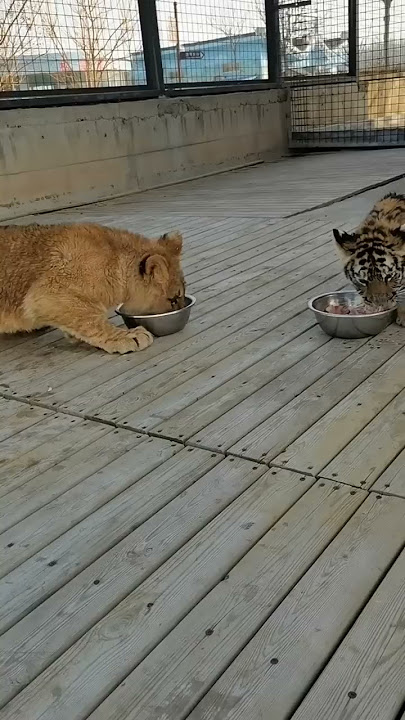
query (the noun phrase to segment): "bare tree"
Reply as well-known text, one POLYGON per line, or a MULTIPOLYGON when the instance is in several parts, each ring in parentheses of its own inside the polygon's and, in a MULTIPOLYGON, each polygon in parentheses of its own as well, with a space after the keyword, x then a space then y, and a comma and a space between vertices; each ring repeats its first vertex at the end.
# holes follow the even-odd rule
POLYGON ((122 0, 117 0, 113 10, 101 0, 72 0, 69 8, 70 22, 66 25, 66 16, 54 11, 47 11, 45 19, 45 31, 62 60, 67 85, 76 85, 77 72, 72 61, 72 56, 74 52, 80 62, 81 77, 84 77, 84 84, 88 87, 98 87, 106 83, 115 61, 124 60, 129 61, 131 51, 136 51, 138 44, 138 18, 135 4, 131 10, 122 4, 122 0))
POLYGON ((34 43, 33 35, 37 20, 40 4, 35 0, 3 0, 0 4, 0 91, 10 91, 18 89, 25 76, 26 66, 30 61, 27 57, 28 53, 32 54, 32 47, 34 43))
POLYGON ((255 8, 257 15, 262 23, 264 24, 262 25, 266 25, 266 14, 265 9, 264 0, 255 0, 255 8))
POLYGON ((240 65, 238 62, 238 50, 241 40, 241 36, 246 29, 245 19, 236 17, 232 20, 218 18, 213 22, 211 24, 214 29, 219 32, 227 39, 227 43, 229 46, 232 59, 230 63, 226 63, 224 66, 224 72, 232 72, 236 75, 234 79, 239 80, 239 75, 240 65))

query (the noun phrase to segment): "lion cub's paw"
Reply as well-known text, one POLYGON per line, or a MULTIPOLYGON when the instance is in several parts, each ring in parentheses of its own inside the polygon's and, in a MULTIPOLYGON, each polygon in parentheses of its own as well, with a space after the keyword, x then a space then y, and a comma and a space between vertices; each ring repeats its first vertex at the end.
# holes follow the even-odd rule
POLYGON ((144 350, 152 344, 153 340, 152 334, 143 327, 138 327, 132 330, 123 331, 120 333, 120 337, 106 343, 105 348, 107 352, 112 353, 126 354, 126 353, 144 350))
POLYGON ((147 330, 141 326, 133 330, 129 330, 128 333, 135 342, 139 350, 145 349, 152 344, 154 339, 152 334, 147 330))

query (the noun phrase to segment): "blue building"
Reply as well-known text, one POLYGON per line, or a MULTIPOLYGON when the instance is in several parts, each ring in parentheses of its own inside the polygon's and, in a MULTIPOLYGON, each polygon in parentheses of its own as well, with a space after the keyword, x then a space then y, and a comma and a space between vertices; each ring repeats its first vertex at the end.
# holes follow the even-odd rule
MULTIPOLYGON (((258 33, 247 34, 224 37, 184 44, 181 48, 180 57, 177 57, 177 50, 175 46, 162 48, 162 60, 165 83, 175 83, 179 81, 178 63, 180 62, 180 81, 187 83, 259 79, 266 77, 267 67, 266 38, 258 33)), ((142 85, 146 83, 146 79, 142 53, 135 53, 132 60, 132 76, 134 85, 142 85)))
MULTIPOLYGON (((265 30, 260 28, 255 32, 183 44, 178 58, 176 46, 162 48, 162 61, 165 82, 169 84, 178 82, 189 83, 259 80, 267 78, 267 51, 265 30)), ((283 71, 286 76, 330 74, 345 73, 348 69, 348 60, 347 47, 332 51, 322 40, 314 38, 303 51, 293 47, 283 54, 282 59, 283 71)), ((146 81, 145 71, 142 53, 135 53, 132 57, 132 81, 134 85, 144 85, 146 81)))

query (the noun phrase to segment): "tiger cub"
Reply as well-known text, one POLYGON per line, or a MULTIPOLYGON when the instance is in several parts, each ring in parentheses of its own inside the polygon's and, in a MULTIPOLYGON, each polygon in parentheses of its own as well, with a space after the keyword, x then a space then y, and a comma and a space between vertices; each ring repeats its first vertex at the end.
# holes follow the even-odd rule
POLYGON ((405 327, 405 195, 391 193, 378 201, 358 229, 351 234, 334 229, 333 232, 339 253, 343 260, 345 274, 362 296, 366 304, 388 309, 397 306, 398 310, 397 323, 405 327))

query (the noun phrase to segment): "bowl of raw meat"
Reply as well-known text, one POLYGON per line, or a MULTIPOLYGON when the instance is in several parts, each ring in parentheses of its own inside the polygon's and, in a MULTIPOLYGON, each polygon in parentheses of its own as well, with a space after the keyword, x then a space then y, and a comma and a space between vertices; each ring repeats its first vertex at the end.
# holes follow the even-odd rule
POLYGON ((343 291, 320 295, 309 301, 308 306, 314 313, 318 323, 324 332, 331 336, 348 339, 363 338, 377 335, 395 320, 396 309, 382 310, 366 306, 360 295, 353 291, 343 291))

